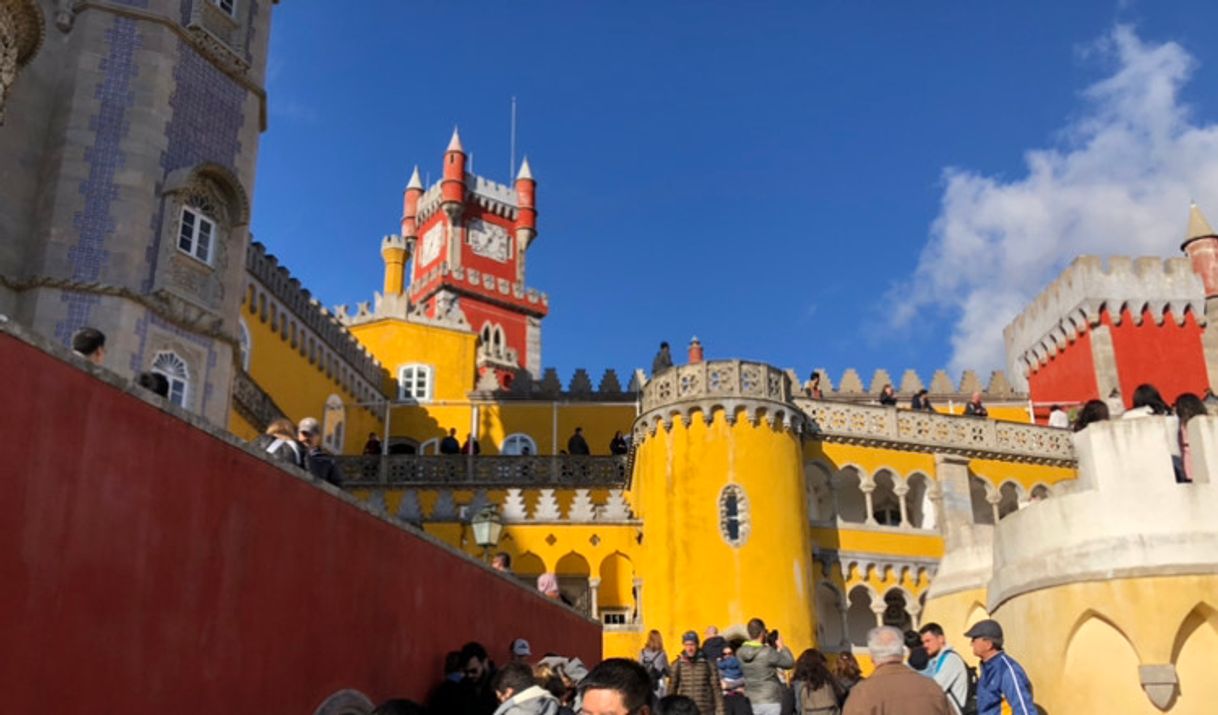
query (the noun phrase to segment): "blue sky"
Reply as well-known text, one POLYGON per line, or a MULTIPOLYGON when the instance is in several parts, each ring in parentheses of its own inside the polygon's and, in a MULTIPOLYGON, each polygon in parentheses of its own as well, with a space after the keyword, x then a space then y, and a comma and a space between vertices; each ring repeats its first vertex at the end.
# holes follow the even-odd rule
POLYGON ((983 374, 1002 366, 1001 326, 1077 253, 1176 255, 1190 197, 1218 215, 1218 42, 1218 3, 547 2, 517 3, 386 2, 294 3, 276 6, 269 69, 270 126, 261 144, 252 231, 327 305, 369 300, 381 283, 380 237, 398 230, 402 191, 414 163, 435 178, 452 126, 459 125, 475 172, 503 182, 509 175, 509 98, 519 101, 518 153, 527 153, 539 183, 540 235, 529 254, 528 283, 550 294, 551 313, 543 325, 543 362, 567 378, 574 368, 627 370, 647 364, 662 338, 680 349, 696 333, 712 357, 748 357, 800 370, 826 366, 835 381, 844 369, 901 371, 972 367, 983 374), (1029 151, 1047 162, 1030 170, 1029 151))

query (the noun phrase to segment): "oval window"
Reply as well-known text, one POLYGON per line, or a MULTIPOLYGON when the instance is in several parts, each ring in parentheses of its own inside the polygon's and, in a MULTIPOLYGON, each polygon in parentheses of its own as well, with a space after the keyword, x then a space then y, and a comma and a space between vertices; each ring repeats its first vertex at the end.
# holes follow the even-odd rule
POLYGON ((737 547, 742 545, 747 539, 749 532, 749 518, 747 497, 740 486, 732 484, 725 487, 721 493, 719 501, 720 526, 721 534, 730 545, 737 547))

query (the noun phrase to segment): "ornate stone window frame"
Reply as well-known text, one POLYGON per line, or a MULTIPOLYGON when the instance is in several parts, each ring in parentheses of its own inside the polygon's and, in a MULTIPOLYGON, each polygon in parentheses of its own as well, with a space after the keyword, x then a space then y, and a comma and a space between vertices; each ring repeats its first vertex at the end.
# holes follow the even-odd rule
POLYGON ((161 350, 156 353, 151 362, 150 371, 163 375, 169 383, 168 400, 174 404, 188 409, 190 402, 190 371, 186 360, 172 350, 161 350))
POLYGON ((719 523, 721 536, 729 545, 738 548, 746 543, 751 530, 751 520, 748 497, 743 488, 738 484, 728 484, 721 490, 719 498, 719 523))

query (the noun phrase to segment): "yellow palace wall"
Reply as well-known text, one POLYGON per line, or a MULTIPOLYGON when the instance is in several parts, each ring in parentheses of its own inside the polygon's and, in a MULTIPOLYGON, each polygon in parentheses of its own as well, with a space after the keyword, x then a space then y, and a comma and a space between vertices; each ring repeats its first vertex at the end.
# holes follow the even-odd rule
MULTIPOLYGON (((271 398, 293 423, 311 415, 324 423, 327 399, 332 395, 338 396, 344 404, 344 435, 342 453, 359 454, 370 432, 380 434, 383 428, 382 421, 375 411, 357 405, 358 399, 335 380, 327 376, 320 362, 312 362, 296 348, 280 332, 272 330, 268 321, 263 320, 249 300, 248 293, 242 308, 241 317, 248 330, 250 338, 249 375, 271 398)), ((258 430, 234 411, 230 412, 229 430, 239 437, 248 440, 257 436, 258 430)))
POLYGON ((637 449, 631 501, 643 524, 645 553, 639 567, 645 585, 643 595, 644 629, 656 628, 675 651, 681 632, 714 624, 723 629, 759 616, 782 633, 786 644, 797 652, 814 644, 815 620, 809 588, 812 572, 798 435, 762 420, 755 425, 742 418, 730 424, 722 411, 716 411, 709 426, 697 412, 687 424, 678 417, 670 427, 658 426, 654 435, 645 437, 637 449), (743 489, 742 523, 747 524, 747 534, 737 546, 730 543, 721 528, 721 498, 729 484, 743 489))

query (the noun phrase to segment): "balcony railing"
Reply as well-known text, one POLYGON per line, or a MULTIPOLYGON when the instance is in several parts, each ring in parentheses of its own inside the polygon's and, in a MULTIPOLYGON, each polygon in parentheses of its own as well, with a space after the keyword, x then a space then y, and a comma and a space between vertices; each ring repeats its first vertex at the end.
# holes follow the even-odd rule
POLYGON ((817 434, 834 441, 865 443, 869 441, 898 444, 920 451, 951 452, 972 456, 1071 466, 1076 462, 1070 431, 1020 423, 906 410, 889 407, 797 398, 794 403, 814 421, 817 434))
POLYGON ((602 487, 621 487, 627 483, 628 458, 624 456, 585 456, 563 455, 548 456, 456 455, 389 455, 385 456, 352 456, 336 457, 337 464, 348 486, 420 485, 487 487, 565 486, 602 487))

